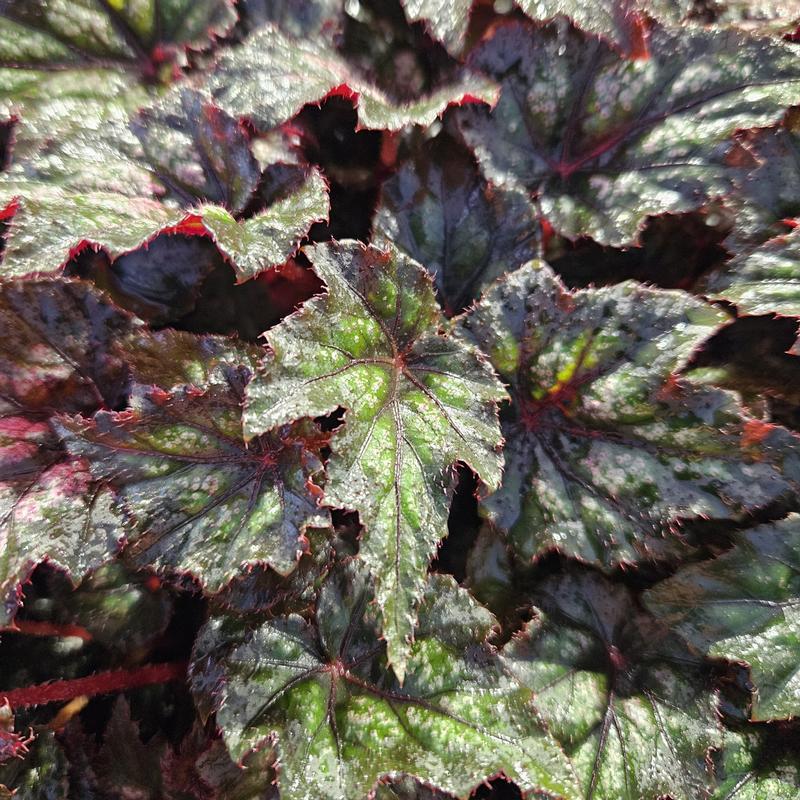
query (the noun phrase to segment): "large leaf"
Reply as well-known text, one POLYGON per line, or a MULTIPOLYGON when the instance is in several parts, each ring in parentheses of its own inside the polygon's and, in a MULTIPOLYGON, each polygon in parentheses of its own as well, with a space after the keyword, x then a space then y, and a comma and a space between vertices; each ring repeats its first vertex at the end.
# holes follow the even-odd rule
POLYGON ((710 276, 705 283, 704 292, 716 299, 723 299, 735 304, 741 314, 774 314, 800 317, 800 230, 796 230, 786 236, 777 238, 734 258, 710 276))
POLYGON ((568 16, 581 29, 609 39, 628 56, 647 57, 647 28, 646 17, 654 18, 662 22, 674 23, 680 21, 693 7, 693 0, 518 0, 523 11, 536 20, 547 20, 558 15, 568 16))
POLYGON ((111 558, 119 548, 122 533, 121 520, 114 510, 109 490, 94 483, 87 466, 81 459, 66 457, 59 446, 58 439, 47 422, 19 415, 3 414, 0 418, 0 603, 0 626, 7 625, 13 618, 20 600, 20 584, 26 580, 36 565, 47 558, 77 579, 111 558))
POLYGON ((224 33, 236 20, 230 0, 120 0, 2 0, 0 10, 0 116, 19 115, 23 121, 18 146, 28 153, 50 137, 68 137, 88 129, 101 130, 107 119, 121 120, 147 97, 143 82, 170 75, 170 62, 178 60, 184 47, 206 45, 212 35, 224 33))
POLYGON ((434 90, 430 95, 408 103, 396 104, 384 92, 356 73, 342 56, 313 39, 297 40, 288 37, 272 25, 266 25, 249 36, 242 45, 223 54, 207 83, 219 105, 233 115, 250 117, 260 128, 269 129, 289 120, 306 104, 319 102, 332 93, 356 98, 361 127, 394 130, 409 124, 431 124, 449 105, 467 102, 493 102, 496 97, 496 85, 484 77, 466 72, 454 83, 434 90))
POLYGON ((451 139, 443 136, 426 144, 384 184, 374 223, 375 239, 389 241, 433 272, 438 292, 449 310, 460 311, 478 297, 482 288, 505 272, 515 269, 535 256, 539 227, 532 204, 522 192, 495 187, 481 178, 473 159, 451 139))
POLYGON ((650 58, 637 61, 624 58, 603 41, 559 24, 545 28, 519 23, 502 26, 473 52, 469 64, 502 82, 501 99, 492 111, 472 106, 456 110, 459 127, 492 181, 524 187, 538 198, 542 212, 557 230, 569 236, 587 234, 604 243, 620 244, 632 241, 647 215, 698 208, 705 199, 729 191, 732 168, 723 162, 728 136, 738 128, 766 124, 777 119, 787 105, 800 101, 800 65, 795 48, 785 43, 747 38, 740 34, 683 29, 678 33, 655 27, 649 36, 650 58))
POLYGON ((510 387, 513 402, 503 426, 506 466, 502 488, 483 502, 486 514, 509 534, 519 554, 527 560, 552 547, 605 566, 624 561, 637 561, 678 546, 679 542, 669 534, 681 520, 701 518, 730 519, 796 493, 800 474, 800 441, 783 429, 750 419, 732 394, 683 382, 672 374, 684 365, 696 347, 727 319, 724 313, 682 292, 647 289, 631 281, 608 288, 568 292, 549 268, 531 263, 497 284, 462 322, 510 387))
POLYGON ((443 321, 428 274, 415 262, 392 249, 383 251, 352 241, 303 249, 327 286, 327 294, 313 300, 266 334, 272 354, 247 389, 244 432, 251 437, 302 416, 326 415, 341 407, 346 408, 345 425, 333 434, 325 503, 358 511, 365 529, 359 553, 377 581, 376 598, 381 609, 391 662, 401 677, 414 623, 414 606, 422 592, 429 559, 447 531, 448 499, 455 481, 451 466, 460 459, 470 465, 491 489, 498 486, 502 462, 496 404, 505 394, 488 366, 473 347, 440 335, 438 327, 443 321))
POLYGON ((537 587, 543 609, 504 650, 505 663, 521 684, 535 693, 537 708, 551 733, 561 742, 570 757, 582 787, 581 797, 587 800, 692 800, 703 797, 712 784, 709 754, 723 742, 713 694, 704 688, 700 658, 692 657, 684 643, 648 615, 636 609, 632 592, 593 573, 584 572, 546 580, 537 587))
POLYGON ((110 128, 104 138, 77 136, 65 145, 54 145, 47 154, 15 165, 0 180, 0 208, 11 206, 12 214, 1 264, 5 273, 15 275, 57 269, 83 244, 104 248, 112 258, 138 248, 163 231, 177 230, 210 236, 231 261, 241 281, 286 260, 315 221, 327 219, 329 207, 326 182, 314 168, 292 190, 266 208, 245 219, 235 218, 227 208, 204 201, 220 199, 240 211, 260 175, 236 122, 211 103, 190 92, 174 96, 168 105, 143 112, 145 121, 153 115, 154 127, 145 135, 141 119, 135 128, 145 141, 140 153, 125 130, 110 128), (230 149, 215 163, 206 153, 217 130, 230 149), (186 136, 167 136, 161 125, 180 125, 186 136), (174 196, 166 203, 156 196, 164 187, 174 196), (202 125, 204 114, 213 121, 202 125))
POLYGON ((203 714, 215 710, 217 723, 233 757, 239 759, 269 736, 276 737, 280 796, 285 800, 361 800, 382 776, 405 773, 463 797, 481 780, 502 771, 525 790, 539 788, 567 798, 575 796, 573 781, 560 751, 545 734, 530 704, 530 692, 511 685, 484 639, 494 618, 467 596, 449 577, 432 576, 427 583, 404 685, 400 686, 387 667, 370 590, 352 566, 332 574, 320 592, 313 626, 296 616, 268 623, 243 635, 223 619, 214 619, 201 631, 194 655, 191 681, 203 714))
POLYGON ((317 453, 322 439, 312 422, 287 426, 245 444, 241 429, 240 387, 211 387, 205 394, 191 388, 166 396, 160 388, 139 399, 135 412, 99 412, 92 420, 62 417, 56 426, 71 453, 86 458, 94 475, 114 486, 134 529, 129 535, 127 553, 136 563, 189 572, 212 592, 218 590, 247 564, 268 563, 285 575, 293 570, 304 547, 303 533, 307 525, 325 526, 327 516, 317 509, 319 490, 311 483, 322 469, 317 453))
POLYGON ((736 547, 711 561, 689 566, 647 592, 646 599, 648 607, 698 647, 714 656, 744 661, 749 664, 756 689, 753 704, 753 718, 759 720, 800 715, 800 515, 790 515, 787 519, 736 534, 736 547))

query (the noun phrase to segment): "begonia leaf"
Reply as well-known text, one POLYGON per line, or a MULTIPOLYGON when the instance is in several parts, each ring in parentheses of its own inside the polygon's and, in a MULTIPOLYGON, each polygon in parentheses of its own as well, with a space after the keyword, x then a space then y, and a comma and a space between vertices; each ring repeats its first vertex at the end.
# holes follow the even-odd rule
POLYGON ((768 124, 779 118, 787 105, 800 101, 800 66, 794 46, 781 42, 751 38, 732 32, 706 31, 690 28, 671 31, 655 26, 649 37, 649 59, 633 60, 623 57, 602 40, 561 24, 544 27, 516 23, 500 26, 472 52, 468 65, 498 80, 502 87, 499 101, 491 111, 477 106, 456 109, 456 119, 467 142, 474 150, 488 178, 497 184, 523 187, 536 197, 542 213, 556 230, 570 237, 586 234, 605 244, 625 244, 634 240, 647 215, 696 209, 708 199, 730 191, 735 170, 724 161, 730 136, 736 129, 768 124))
POLYGON ((502 652, 508 668, 521 684, 535 693, 537 708, 550 731, 565 748, 577 773, 585 800, 693 800, 707 795, 712 785, 709 754, 723 743, 714 694, 703 686, 700 657, 690 655, 685 644, 655 619, 637 609, 630 590, 610 583, 593 572, 549 578, 537 587, 543 609, 502 652))
POLYGON ((267 623, 244 635, 232 631, 223 619, 212 619, 201 633, 195 649, 191 681, 204 713, 216 711, 216 720, 233 757, 238 759, 272 735, 278 751, 278 784, 283 800, 361 800, 384 776, 404 773, 462 797, 483 779, 502 771, 525 790, 540 789, 565 798, 575 797, 575 786, 562 754, 541 727, 526 689, 515 688, 504 674, 493 651, 482 642, 494 619, 446 576, 432 576, 425 585, 418 627, 409 655, 405 684, 401 686, 385 666, 385 643, 380 640, 378 619, 367 581, 351 566, 332 574, 320 591, 314 624, 307 624, 299 615, 267 623))
POLYGON ((346 410, 344 425, 332 435, 325 504, 358 511, 365 529, 358 553, 377 581, 376 598, 381 609, 391 662, 401 677, 415 618, 414 607, 423 589, 427 566, 439 540, 447 534, 448 498, 454 487, 453 463, 467 462, 491 489, 498 485, 502 463, 496 404, 505 394, 485 361, 472 346, 443 336, 437 328, 444 322, 434 296, 431 279, 417 263, 393 249, 383 250, 351 241, 303 249, 328 290, 265 334, 272 353, 246 390, 245 433, 252 437, 299 417, 328 415, 340 407, 346 410))
POLYGON ((205 394, 189 388, 168 396, 159 388, 141 399, 133 411, 97 413, 92 420, 62 417, 56 425, 70 452, 87 460, 94 476, 114 486, 133 529, 128 531, 127 555, 136 563, 189 572, 212 592, 217 590, 249 564, 268 563, 284 574, 292 571, 304 546, 303 532, 308 525, 325 526, 327 516, 316 507, 320 490, 313 485, 322 468, 317 452, 323 439, 312 422, 289 425, 246 443, 242 436, 240 386, 211 387, 205 394))
POLYGON ((532 262, 493 287, 461 322, 511 389, 512 405, 503 425, 506 464, 502 488, 482 502, 486 514, 508 534, 518 553, 527 560, 552 547, 606 567, 624 561, 640 561, 680 545, 672 535, 681 520, 702 518, 731 519, 796 493, 800 476, 800 440, 784 429, 750 418, 732 393, 695 385, 674 377, 696 348, 728 318, 725 313, 682 292, 648 289, 631 281, 607 288, 568 292, 548 267, 532 262))
POLYGON ((460 311, 479 296, 482 289, 505 272, 514 270, 536 255, 539 226, 533 206, 523 192, 495 187, 481 177, 472 158, 447 137, 430 142, 384 184, 373 227, 376 241, 390 241, 433 273, 438 291, 448 309, 460 311))
POLYGON ((647 606, 697 647, 713 656, 747 662, 755 688, 752 717, 757 720, 800 716, 800 516, 795 514, 782 521, 768 524, 736 534, 734 547, 713 560, 684 567, 674 576, 658 584, 646 594, 647 606))
POLYGON ((304 105, 319 102, 333 93, 356 98, 360 126, 367 128, 396 130, 410 124, 429 125, 451 105, 467 102, 493 103, 496 97, 496 86, 492 80, 466 71, 452 83, 436 88, 428 95, 406 103, 395 103, 380 89, 358 74, 339 53, 312 39, 294 40, 269 24, 252 33, 239 48, 233 48, 221 56, 215 70, 208 78, 208 86, 219 105, 231 115, 250 117, 259 128, 267 130, 283 123, 297 114, 304 105))

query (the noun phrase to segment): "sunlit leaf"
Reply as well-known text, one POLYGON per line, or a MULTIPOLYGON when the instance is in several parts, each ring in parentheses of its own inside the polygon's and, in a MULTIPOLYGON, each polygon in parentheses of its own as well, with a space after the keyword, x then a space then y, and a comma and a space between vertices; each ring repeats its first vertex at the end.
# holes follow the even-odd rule
POLYGON ((734 168, 724 162, 729 136, 738 128, 769 124, 779 118, 787 105, 800 101, 800 63, 793 45, 747 37, 731 32, 704 31, 690 28, 672 32, 655 26, 649 35, 649 59, 633 60, 623 57, 602 40, 559 24, 544 28, 518 23, 501 26, 473 51, 468 64, 501 82, 501 97, 493 110, 470 106, 456 111, 459 128, 477 155, 487 176, 496 183, 523 187, 537 198, 541 211, 557 230, 570 237, 586 233, 602 243, 623 244, 633 241, 647 215, 698 208, 706 199, 730 191, 734 168))
POLYGON ((195 651, 192 685, 203 711, 216 711, 216 720, 234 759, 274 734, 278 751, 279 793, 284 800, 361 800, 382 776, 405 772, 429 784, 463 797, 481 780, 502 771, 526 790, 539 788, 570 799, 577 794, 563 755, 544 732, 530 704, 530 691, 514 687, 504 674, 492 649, 482 643, 494 619, 445 576, 432 576, 426 584, 418 625, 408 658, 406 679, 402 687, 386 667, 384 648, 369 587, 352 567, 332 575, 321 590, 313 625, 296 616, 267 623, 246 634, 233 628, 223 619, 212 619, 201 633, 195 651))
POLYGON ((703 686, 700 658, 692 655, 681 640, 647 614, 637 610, 631 592, 621 585, 614 585, 594 573, 583 572, 575 575, 549 578, 537 587, 543 609, 502 652, 509 670, 523 686, 535 692, 537 708, 549 729, 567 751, 582 787, 581 797, 590 800, 653 800, 664 797, 687 800, 705 796, 712 783, 709 753, 723 743, 714 695, 703 686))
POLYGON ((737 534, 734 548, 711 561, 685 567, 672 577, 646 592, 647 606, 699 648, 713 656, 744 661, 749 664, 755 688, 753 707, 753 719, 764 719, 800 716, 800 516, 790 515, 787 519, 737 534))
POLYGON ((437 330, 443 321, 429 277, 417 263, 394 250, 380 250, 353 241, 304 249, 328 290, 265 335, 273 353, 248 387, 244 431, 251 437, 299 417, 328 415, 340 407, 346 409, 344 425, 332 435, 325 503, 358 511, 364 530, 359 553, 377 581, 376 598, 381 610, 391 661, 401 677, 415 618, 414 607, 422 592, 427 566, 437 544, 447 534, 448 499, 455 483, 451 467, 458 460, 468 463, 492 489, 498 483, 502 464, 496 402, 505 396, 487 364, 472 346, 448 338, 437 330))
POLYGON ((726 314, 682 292, 647 289, 632 281, 607 288, 568 292, 549 269, 533 262, 494 286, 461 322, 509 386, 513 401, 503 424, 506 465, 502 489, 482 501, 485 513, 509 534, 518 553, 527 560, 552 547, 605 566, 624 561, 639 561, 681 545, 672 534, 686 518, 739 519, 747 512, 794 495, 800 479, 800 440, 785 430, 750 418, 732 393, 697 386, 674 377, 696 348, 726 320, 726 314))

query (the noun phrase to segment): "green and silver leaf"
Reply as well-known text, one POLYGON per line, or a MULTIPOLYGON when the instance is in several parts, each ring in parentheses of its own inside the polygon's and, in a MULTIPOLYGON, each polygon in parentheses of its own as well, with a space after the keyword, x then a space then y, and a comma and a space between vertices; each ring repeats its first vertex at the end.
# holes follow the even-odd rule
POLYGON ((683 292, 648 289, 631 281, 607 288, 568 292, 548 267, 532 262, 497 284, 460 322, 460 327, 488 356, 510 390, 513 402, 503 421, 506 465, 501 489, 483 501, 484 513, 507 533, 518 554, 527 561, 552 548, 605 567, 671 553, 682 544, 674 534, 681 521, 701 518, 743 519, 747 513, 795 495, 800 479, 800 439, 786 430, 751 419, 731 392, 697 386, 675 377, 698 346, 729 318, 725 313, 683 292))
POLYGON ((123 536, 122 519, 115 509, 110 490, 94 482, 85 462, 78 458, 68 458, 59 445, 58 439, 48 422, 32 417, 2 413, 0 419, 0 628, 12 622, 21 598, 21 585, 40 562, 47 560, 64 570, 76 581, 114 556, 118 550, 123 536))
POLYGON ((494 103, 497 95, 496 83, 487 78, 465 71, 454 83, 437 88, 429 95, 407 103, 395 103, 380 89, 358 74, 338 52, 323 47, 319 41, 312 39, 294 40, 271 25, 265 25, 250 35, 243 44, 224 53, 206 83, 219 105, 231 115, 249 117, 261 129, 268 130, 292 118, 307 104, 318 103, 331 94, 341 94, 355 98, 361 128, 397 130, 409 124, 429 125, 451 105, 466 102, 494 103))
POLYGON ((184 48, 208 46, 212 36, 226 33, 236 19, 231 0, 113 0, 5 0, 0 7, 0 107, 0 116, 20 116, 22 121, 16 148, 29 156, 50 139, 67 139, 90 130, 98 132, 110 121, 121 122, 152 93, 145 86, 155 79, 169 79, 172 63, 181 63, 184 48))
POLYGON ((322 466, 317 454, 321 438, 314 423, 304 422, 282 428, 245 444, 242 436, 240 395, 236 387, 213 386, 203 394, 190 387, 171 396, 158 389, 139 399, 133 411, 97 413, 92 420, 62 417, 55 425, 70 452, 87 460, 95 477, 114 486, 131 525, 126 553, 134 563, 190 573, 211 592, 218 590, 250 563, 268 563, 284 575, 292 571, 303 548, 305 527, 327 525, 327 515, 316 507, 320 491, 311 481, 320 478, 322 466))
POLYGON ((535 695, 537 707, 550 732, 560 741, 570 758, 581 785, 580 797, 586 800, 696 800, 707 795, 712 785, 709 754, 723 743, 714 694, 704 688, 700 657, 692 657, 684 643, 648 615, 636 609, 636 601, 628 588, 611 583, 595 573, 581 572, 547 579, 536 587, 543 609, 501 653, 511 674, 535 695))
POLYGON ((793 514, 783 521, 768 524, 736 534, 734 548, 711 561, 688 566, 647 592, 645 598, 648 607, 689 641, 711 656, 748 662, 755 687, 752 718, 758 720, 800 716, 800 516, 793 514))
POLYGON ((338 408, 346 409, 344 425, 333 433, 326 491, 326 505, 357 510, 364 528, 359 554, 376 579, 376 598, 382 613, 390 660, 401 677, 428 564, 439 541, 446 535, 449 499, 454 487, 453 463, 461 460, 471 466, 491 490, 499 484, 502 462, 496 404, 506 396, 488 364, 473 346, 440 333, 444 320, 436 302, 430 278, 421 266, 394 249, 383 250, 349 241, 303 248, 328 291, 265 334, 272 353, 247 388, 244 422, 248 438, 300 417, 328 415, 338 408))
POLYGON ((401 686, 386 665, 385 644, 379 637, 378 617, 365 576, 351 565, 333 573, 320 591, 314 625, 295 615, 243 632, 226 619, 212 619, 201 632, 194 652, 191 683, 202 714, 216 711, 216 720, 233 757, 239 759, 269 737, 278 749, 278 783, 282 800, 361 800, 384 777, 406 774, 461 798, 482 780, 501 771, 526 791, 539 790, 564 798, 576 798, 576 786, 562 752, 545 733, 531 704, 531 692, 510 682, 492 649, 483 643, 494 619, 448 577, 432 575, 425 584, 417 629, 409 654, 405 682, 401 686))
POLYGON ((501 26, 474 50, 468 64, 501 82, 501 97, 493 110, 470 106, 455 111, 459 129, 476 153, 488 178, 497 184, 522 187, 536 197, 542 214, 565 236, 590 235, 601 243, 618 245, 634 242, 647 215, 696 209, 709 199, 730 191, 735 170, 724 162, 729 137, 736 129, 773 123, 789 104, 800 102, 800 61, 797 48, 786 43, 752 38, 733 32, 706 31, 690 28, 671 31, 655 26, 649 34, 649 59, 636 61, 621 56, 602 40, 560 24, 543 28, 517 23, 501 26))
POLYGON ((703 292, 713 299, 724 300, 734 304, 740 314, 756 315, 771 314, 800 317, 800 230, 795 230, 785 236, 773 239, 760 246, 739 255, 711 274, 704 282, 703 292))

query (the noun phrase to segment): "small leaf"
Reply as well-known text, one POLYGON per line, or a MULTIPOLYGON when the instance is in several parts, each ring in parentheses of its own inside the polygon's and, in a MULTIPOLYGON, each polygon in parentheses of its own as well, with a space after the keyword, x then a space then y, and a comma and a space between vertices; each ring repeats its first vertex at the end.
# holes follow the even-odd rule
POLYGON ((435 89, 430 95, 404 104, 396 104, 379 89, 357 74, 342 56, 314 40, 293 40, 271 25, 266 25, 250 35, 242 45, 223 54, 208 81, 208 86, 220 106, 233 116, 249 116, 257 126, 265 130, 275 127, 292 118, 305 105, 319 102, 333 93, 356 98, 361 127, 395 130, 409 124, 429 125, 451 105, 475 101, 493 103, 496 96, 496 86, 491 80, 466 72, 455 83, 435 89))
POLYGON ((800 516, 793 514, 783 521, 768 524, 736 534, 734 548, 711 561, 684 567, 673 577, 658 584, 645 595, 647 606, 696 646, 712 656, 748 662, 755 687, 752 718, 758 720, 800 716, 800 516))
POLYGON ((454 115, 467 142, 475 151, 488 178, 497 184, 523 187, 537 197, 542 213, 557 231, 571 237, 587 234, 603 244, 624 244, 635 240, 646 215, 697 209, 707 199, 729 191, 736 170, 723 162, 728 138, 736 129, 773 123, 789 104, 800 102, 800 65, 796 49, 788 44, 749 38, 734 33, 682 29, 673 32, 654 26, 649 39, 650 58, 637 61, 623 58, 602 40, 563 26, 540 28, 518 23, 501 26, 472 52, 469 64, 502 82, 501 96, 493 111, 475 107, 459 108, 454 115))
POLYGON ((460 324, 487 354, 512 393, 512 406, 503 423, 506 466, 502 488, 482 502, 485 513, 509 535, 520 556, 529 560, 551 547, 604 566, 643 559, 677 548, 680 542, 669 535, 683 519, 733 519, 796 493, 800 476, 800 441, 784 429, 750 419, 733 394, 681 381, 672 374, 684 366, 695 349, 727 319, 724 313, 682 292, 647 289, 631 281, 608 288, 568 292, 549 269, 533 262, 492 288, 460 324))
POLYGON ((534 20, 548 20, 558 15, 569 17, 579 28, 610 40, 626 55, 641 58, 647 58, 648 17, 667 23, 678 23, 693 9, 693 0, 520 0, 519 4, 522 10, 534 20))
POLYGON ((51 428, 46 422, 22 416, 3 415, 0 419, 0 582, 0 627, 9 625, 20 601, 19 585, 27 579, 35 566, 46 559, 67 571, 76 581, 111 558, 119 548, 122 521, 114 510, 111 496, 107 488, 94 482, 85 462, 79 458, 65 457, 51 428))
POLYGON ((534 208, 524 193, 496 187, 482 179, 472 158, 447 137, 439 137, 426 145, 390 179, 384 184, 374 223, 374 236, 377 241, 389 241, 433 272, 438 292, 446 308, 459 312, 479 296, 482 289, 505 272, 515 269, 536 255, 539 227, 534 208))
POLYGON ((325 526, 327 517, 315 505, 319 490, 310 483, 322 469, 316 451, 321 440, 314 425, 307 422, 285 427, 246 444, 242 438, 240 398, 236 389, 210 388, 205 394, 189 389, 169 397, 160 389, 140 401, 136 412, 100 412, 91 420, 63 417, 56 425, 70 452, 88 459, 93 475, 113 485, 134 528, 126 553, 135 563, 189 572, 213 592, 239 573, 243 564, 268 563, 284 574, 291 572, 303 547, 303 533, 307 525, 325 526))
POLYGON ((327 221, 330 209, 327 182, 316 168, 311 168, 304 181, 287 196, 250 218, 238 222, 222 207, 201 206, 197 212, 202 218, 204 226, 214 240, 221 252, 230 259, 237 276, 237 282, 242 282, 273 266, 281 265, 296 248, 315 222, 327 221))
POLYGON ((468 463, 492 489, 498 484, 502 462, 496 403, 505 396, 487 364, 472 346, 449 339, 437 330, 443 320, 435 300, 430 278, 418 264, 394 250, 381 250, 351 241, 303 249, 329 290, 265 334, 273 354, 246 389, 245 432, 248 438, 300 417, 328 415, 340 407, 346 408, 345 425, 333 433, 325 504, 358 511, 365 530, 360 543, 360 557, 374 574, 391 663, 401 677, 414 624, 414 607, 421 594, 428 562, 447 531, 448 499, 455 485, 450 467, 458 460, 468 463))
POLYGON ((724 300, 735 304, 740 313, 753 315, 770 314, 800 317, 800 230, 796 230, 783 237, 776 238, 758 247, 737 256, 706 279, 704 291, 711 298, 724 300))
POLYGON ((535 693, 537 708, 551 733, 560 741, 570 756, 586 800, 653 800, 667 796, 676 800, 692 800, 705 796, 711 786, 708 758, 710 751, 723 743, 714 695, 704 688, 700 658, 692 657, 684 643, 648 615, 636 610, 634 597, 625 587, 612 584, 595 573, 584 573, 548 578, 537 587, 544 609, 504 650, 503 656, 508 669, 522 685, 535 693))
POLYGON ((418 630, 410 650, 405 684, 401 687, 387 669, 373 604, 364 577, 352 565, 331 575, 320 592, 314 625, 309 625, 297 616, 268 623, 242 636, 221 618, 212 619, 201 632, 195 648, 191 680, 200 709, 213 710, 233 758, 240 758, 270 735, 276 738, 280 797, 287 800, 361 800, 383 776, 407 773, 434 787, 463 796, 482 780, 501 771, 525 790, 537 788, 571 799, 576 793, 562 753, 542 730, 530 704, 530 692, 511 686, 483 637, 494 619, 445 576, 430 576, 425 588, 418 630))

